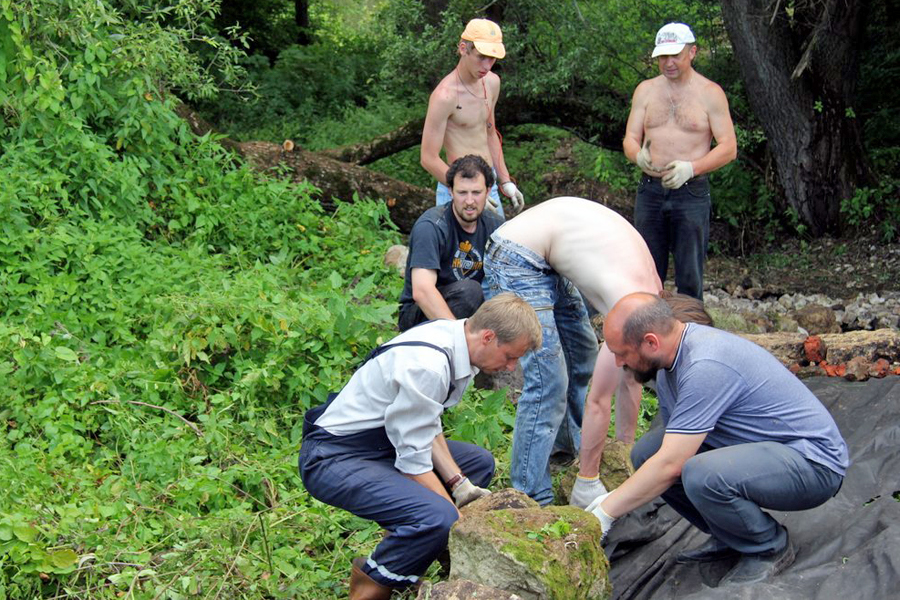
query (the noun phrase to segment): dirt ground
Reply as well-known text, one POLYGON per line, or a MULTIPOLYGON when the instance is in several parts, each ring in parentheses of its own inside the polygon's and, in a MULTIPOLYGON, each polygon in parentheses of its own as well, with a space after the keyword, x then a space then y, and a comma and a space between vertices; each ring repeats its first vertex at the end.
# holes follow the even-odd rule
POLYGON ((713 253, 709 256, 705 278, 711 285, 723 287, 730 283, 740 283, 746 287, 773 285, 788 293, 822 293, 836 299, 851 299, 862 293, 867 293, 900 290, 900 242, 884 243, 875 231, 867 235, 841 239, 829 238, 801 241, 794 238, 777 242, 763 251, 744 257, 713 253))

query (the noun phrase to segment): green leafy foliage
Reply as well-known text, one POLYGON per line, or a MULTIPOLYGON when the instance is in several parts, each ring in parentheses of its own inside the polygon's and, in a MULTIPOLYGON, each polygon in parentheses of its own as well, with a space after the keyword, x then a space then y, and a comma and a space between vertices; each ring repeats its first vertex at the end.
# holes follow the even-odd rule
POLYGON ((35 2, 0 2, 0 45, 3 49, 0 214, 0 475, 5 487, 0 506, 0 597, 182 598, 209 597, 338 597, 346 591, 331 563, 373 543, 378 528, 316 502, 304 492, 294 467, 303 411, 339 387, 363 354, 391 334, 400 280, 380 262, 386 247, 398 240, 381 202, 337 202, 337 211, 326 214, 305 186, 262 178, 239 164, 209 136, 197 140, 174 111, 177 102, 168 87, 215 85, 199 66, 211 64, 197 48, 207 5, 190 3, 116 8, 104 3, 35 2))
POLYGON ((873 188, 868 187, 858 188, 851 197, 841 201, 840 211, 846 223, 852 231, 874 223, 880 230, 882 238, 886 243, 895 240, 900 234, 900 182, 888 179, 884 181, 880 186, 873 188))
POLYGON ((545 525, 537 532, 531 531, 527 532, 527 537, 538 542, 541 542, 548 538, 551 539, 559 539, 571 532, 571 524, 562 520, 558 520, 553 523, 545 525))

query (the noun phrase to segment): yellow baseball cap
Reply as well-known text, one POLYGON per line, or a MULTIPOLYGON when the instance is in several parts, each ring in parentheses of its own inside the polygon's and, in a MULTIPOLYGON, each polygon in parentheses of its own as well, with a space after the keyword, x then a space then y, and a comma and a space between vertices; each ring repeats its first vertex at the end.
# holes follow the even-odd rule
POLYGON ((474 43, 475 48, 483 55, 499 59, 504 58, 506 53, 502 41, 502 34, 499 26, 495 23, 487 19, 472 19, 467 25, 461 36, 462 40, 470 41, 474 43))

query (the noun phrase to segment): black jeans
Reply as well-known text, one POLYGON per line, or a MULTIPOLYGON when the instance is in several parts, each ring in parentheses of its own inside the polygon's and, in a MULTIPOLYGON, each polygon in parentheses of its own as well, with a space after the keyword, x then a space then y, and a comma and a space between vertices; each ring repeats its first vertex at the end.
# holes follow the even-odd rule
POLYGON ((661 282, 665 283, 670 250, 674 256, 675 282, 678 292, 702 300, 703 272, 708 242, 711 201, 708 179, 705 175, 691 179, 680 188, 672 190, 662 187, 661 179, 643 175, 636 196, 634 215, 635 227, 641 234, 648 246, 655 263, 661 282))
MULTIPOLYGON (((484 301, 484 295, 481 283, 472 279, 463 279, 437 288, 443 297, 451 311, 457 319, 467 318, 473 315, 484 301)), ((427 317, 415 302, 411 302, 401 307, 398 322, 398 328, 402 332, 420 323, 427 321, 427 317)))

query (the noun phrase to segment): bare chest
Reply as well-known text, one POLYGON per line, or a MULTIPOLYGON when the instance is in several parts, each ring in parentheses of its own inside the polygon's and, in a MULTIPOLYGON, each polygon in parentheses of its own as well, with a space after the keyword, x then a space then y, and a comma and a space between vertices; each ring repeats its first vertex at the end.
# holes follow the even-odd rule
POLYGON ((685 131, 697 133, 707 133, 710 129, 708 114, 703 105, 696 98, 671 96, 664 94, 654 94, 649 103, 645 113, 644 124, 645 130, 667 126, 674 126, 685 131))
POLYGON ((489 125, 490 104, 488 99, 476 97, 466 91, 458 97, 455 109, 451 114, 448 123, 448 128, 454 128, 462 130, 473 129, 483 129, 487 122, 489 125))

